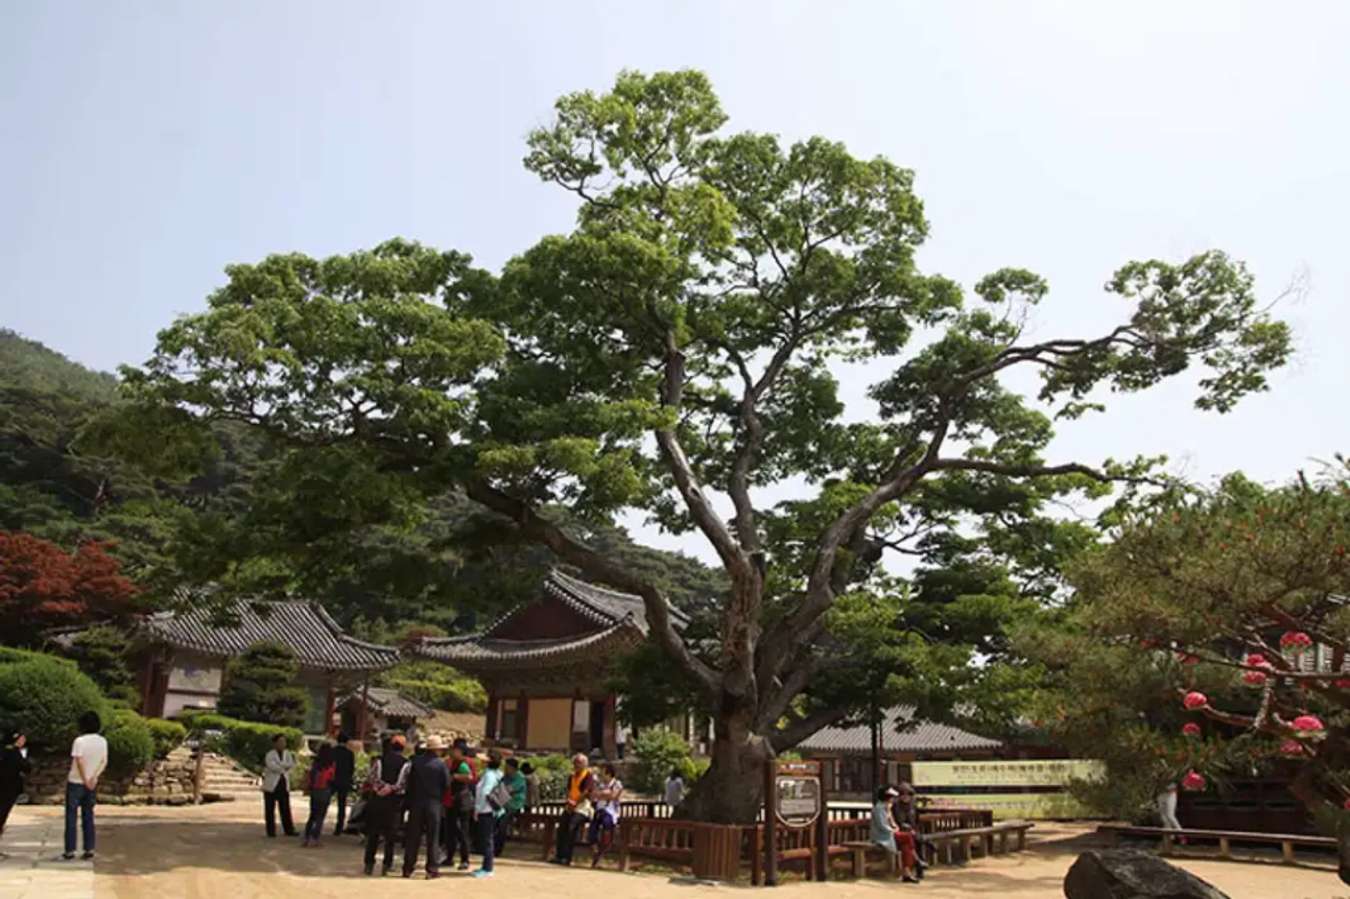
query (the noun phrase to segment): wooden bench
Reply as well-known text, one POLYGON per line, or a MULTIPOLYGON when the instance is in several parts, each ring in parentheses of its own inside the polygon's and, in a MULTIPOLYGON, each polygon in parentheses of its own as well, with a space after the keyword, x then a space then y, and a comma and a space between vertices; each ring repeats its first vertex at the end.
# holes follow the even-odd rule
POLYGON ((984 857, 1009 852, 1010 839, 1016 837, 1016 847, 1010 851, 1024 851, 1026 844, 1026 832, 1035 826, 1031 822, 1011 821, 997 823, 986 827, 966 828, 922 834, 923 842, 931 848, 931 857, 927 860, 933 864, 941 854, 946 864, 969 861, 973 856, 973 847, 979 847, 984 857))
POLYGON ((893 876, 898 876, 899 854, 889 852, 880 846, 869 841, 848 841, 841 846, 851 855, 851 867, 852 875, 856 880, 866 877, 866 867, 869 856, 883 856, 887 862, 887 872, 893 876))
POLYGON ((1160 854, 1171 854, 1176 840, 1217 840, 1219 858, 1232 860, 1231 845, 1235 842, 1280 845, 1283 863, 1296 864, 1294 850, 1296 846, 1321 848, 1336 851, 1339 843, 1335 838, 1315 835, 1281 834, 1241 831, 1229 831, 1190 829, 1177 830, 1168 828, 1105 824, 1098 827, 1097 832, 1110 837, 1113 843, 1117 843, 1122 836, 1158 838, 1160 854))

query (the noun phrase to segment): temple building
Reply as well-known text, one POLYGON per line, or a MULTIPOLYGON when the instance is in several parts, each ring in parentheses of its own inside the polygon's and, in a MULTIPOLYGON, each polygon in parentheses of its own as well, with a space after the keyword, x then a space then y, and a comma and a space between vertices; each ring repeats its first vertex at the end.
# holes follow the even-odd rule
MULTIPOLYGON (((1008 749, 1001 741, 973 734, 951 725, 915 719, 913 707, 901 706, 885 710, 881 715, 886 725, 878 730, 877 756, 880 766, 879 779, 882 784, 913 780, 912 765, 920 761, 967 761, 990 760, 1002 757, 1008 749)), ((849 799, 866 799, 872 788, 873 745, 871 728, 864 725, 826 727, 802 742, 796 749, 804 758, 821 761, 831 796, 849 799)))
MULTIPOLYGON (((642 598, 589 584, 555 569, 549 574, 535 599, 514 607, 481 632, 464 636, 426 639, 410 652, 445 663, 479 679, 489 695, 485 732, 490 741, 517 749, 544 752, 598 751, 614 759, 626 737, 616 715, 619 699, 608 684, 612 662, 645 642, 649 630, 642 598)), ((671 609, 678 627, 687 622, 683 614, 671 609)), ((689 736, 687 722, 676 722, 677 726, 689 736)))
POLYGON ((308 691, 310 702, 304 730, 309 735, 324 735, 332 728, 338 695, 367 688, 371 674, 395 666, 400 657, 398 649, 369 643, 351 637, 316 603, 304 601, 267 602, 239 600, 229 613, 230 625, 214 625, 211 611, 201 608, 179 613, 158 613, 147 617, 138 628, 137 641, 140 646, 139 684, 142 697, 142 714, 152 717, 171 717, 185 709, 215 709, 222 688, 228 661, 260 641, 276 641, 292 648, 301 666, 296 684, 308 691))

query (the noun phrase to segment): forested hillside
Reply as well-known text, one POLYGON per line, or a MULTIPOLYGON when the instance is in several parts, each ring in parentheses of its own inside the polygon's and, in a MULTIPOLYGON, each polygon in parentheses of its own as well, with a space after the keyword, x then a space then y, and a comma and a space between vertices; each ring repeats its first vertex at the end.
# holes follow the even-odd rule
MULTIPOLYGON (((111 542, 111 551, 155 603, 166 604, 177 585, 215 583, 239 592, 302 594, 319 598, 340 621, 370 634, 390 634, 415 623, 451 628, 475 612, 489 614, 529 594, 554 560, 538 546, 516 544, 505 525, 456 495, 445 494, 428 513, 397 526, 380 524, 335 534, 318 549, 299 554, 286 552, 294 534, 313 533, 327 526, 323 497, 293 506, 276 524, 276 479, 290 476, 278 468, 267 444, 228 425, 215 428, 215 447, 195 473, 180 480, 152 479, 131 466, 96 453, 88 433, 102 416, 117 415, 117 379, 110 374, 92 371, 35 341, 0 330, 0 529, 29 532, 69 548, 91 539, 111 542), (250 547, 250 562, 234 563, 239 546, 250 547)), ((624 557, 633 568, 661 581, 678 603, 691 607, 723 590, 721 575, 689 557, 640 547, 621 529, 607 522, 570 521, 601 550, 624 557)))

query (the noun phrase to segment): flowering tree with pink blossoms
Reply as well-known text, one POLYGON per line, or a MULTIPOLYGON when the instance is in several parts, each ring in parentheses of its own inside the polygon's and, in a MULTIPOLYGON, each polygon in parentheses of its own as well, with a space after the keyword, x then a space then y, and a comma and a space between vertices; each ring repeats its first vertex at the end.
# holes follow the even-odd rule
POLYGON ((1350 500, 1350 470, 1341 459, 1324 477, 1269 490, 1238 475, 1227 478, 1213 491, 1166 494, 1120 516, 1106 542, 1076 562, 1068 574, 1076 595, 1057 633, 1028 635, 1030 653, 1052 668, 1060 687, 1047 693, 1048 727, 1073 747, 1125 743, 1137 770, 1192 790, 1206 790, 1231 773, 1279 770, 1289 774, 1292 792, 1317 814, 1350 807, 1350 500), (1141 755, 1159 758, 1159 766, 1138 765, 1141 755))

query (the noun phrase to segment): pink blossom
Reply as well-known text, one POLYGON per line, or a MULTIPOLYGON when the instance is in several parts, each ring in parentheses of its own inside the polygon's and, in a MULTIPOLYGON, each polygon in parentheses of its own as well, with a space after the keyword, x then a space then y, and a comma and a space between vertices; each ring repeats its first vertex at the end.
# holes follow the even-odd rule
POLYGON ((1207 785, 1206 779, 1200 774, 1192 770, 1187 773, 1182 779, 1181 784, 1183 788, 1189 791, 1201 791, 1205 789, 1207 785))
POLYGON ((1284 740, 1279 747, 1280 754, 1287 756, 1298 756, 1304 754, 1304 748, 1302 744, 1295 740, 1284 740))
POLYGON ((1262 654, 1253 653, 1246 656, 1244 663, 1248 666, 1255 667, 1268 668, 1272 667, 1262 654))
POLYGON ((1348 798, 1343 802, 1343 807, 1348 810, 1350 810, 1350 798, 1348 798))
POLYGON ((1316 733, 1325 730, 1324 725, 1320 718, 1313 715, 1303 715, 1294 719, 1292 723, 1292 727, 1296 732, 1303 733, 1316 733))
POLYGON ((1189 710, 1194 710, 1202 708, 1209 704, 1207 698, 1203 693, 1196 691, 1191 691, 1184 696, 1183 703, 1184 707, 1189 710))
POLYGON ((1291 649, 1295 651, 1300 651, 1311 646, 1313 641, 1309 635, 1300 631, 1287 631, 1280 637, 1280 644, 1282 649, 1291 649))
POLYGON ((1259 671, 1247 670, 1242 673, 1241 680, 1246 684, 1253 686, 1259 686, 1264 685, 1267 679, 1267 675, 1263 672, 1259 671))
POLYGON ((1194 654, 1183 652, 1178 652, 1177 655, 1178 661, 1183 665, 1194 665, 1199 663, 1200 659, 1194 654))
POLYGON ((1201 735, 1201 728, 1197 723, 1189 722, 1182 726, 1182 733, 1187 736, 1192 737, 1197 737, 1201 735))
POLYGON ((1339 689, 1350 689, 1350 679, 1344 678, 1336 679, 1334 686, 1339 689))

